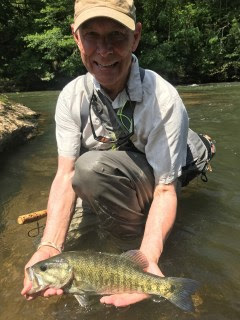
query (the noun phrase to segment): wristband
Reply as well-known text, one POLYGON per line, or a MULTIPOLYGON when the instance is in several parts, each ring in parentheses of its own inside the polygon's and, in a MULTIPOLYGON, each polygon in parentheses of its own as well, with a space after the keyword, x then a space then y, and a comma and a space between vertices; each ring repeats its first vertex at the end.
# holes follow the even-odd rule
POLYGON ((41 248, 43 246, 48 246, 56 249, 57 250, 61 253, 62 253, 63 247, 64 246, 59 246, 52 242, 48 241, 43 241, 38 245, 37 250, 41 248))

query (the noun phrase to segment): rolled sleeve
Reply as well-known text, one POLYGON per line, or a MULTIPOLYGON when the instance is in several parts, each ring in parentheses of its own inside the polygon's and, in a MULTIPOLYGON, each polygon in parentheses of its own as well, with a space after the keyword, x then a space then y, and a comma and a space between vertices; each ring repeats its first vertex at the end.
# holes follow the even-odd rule
POLYGON ((79 156, 81 143, 81 124, 80 117, 74 117, 72 108, 71 97, 66 92, 62 91, 59 96, 56 108, 55 116, 56 128, 56 136, 58 151, 58 155, 66 157, 73 157, 75 158, 79 156))

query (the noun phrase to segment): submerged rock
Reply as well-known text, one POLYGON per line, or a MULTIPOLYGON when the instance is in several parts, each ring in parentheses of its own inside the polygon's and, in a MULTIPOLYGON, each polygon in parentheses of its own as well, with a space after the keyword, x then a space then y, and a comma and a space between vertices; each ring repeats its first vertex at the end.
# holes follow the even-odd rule
POLYGON ((40 114, 38 114, 22 104, 9 102, 5 96, 0 96, 0 152, 6 150, 10 150, 17 145, 21 144, 25 142, 33 137, 37 135, 38 120, 37 120, 40 114))

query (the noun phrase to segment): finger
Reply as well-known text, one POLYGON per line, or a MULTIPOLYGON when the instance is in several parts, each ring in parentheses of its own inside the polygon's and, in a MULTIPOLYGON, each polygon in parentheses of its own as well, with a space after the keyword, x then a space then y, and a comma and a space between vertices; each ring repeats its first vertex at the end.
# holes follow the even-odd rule
POLYGON ((29 281, 25 279, 24 282, 24 286, 21 292, 21 295, 26 295, 27 293, 28 292, 29 292, 32 287, 32 283, 29 281))
POLYGON ((144 294, 122 294, 120 295, 115 295, 103 297, 100 301, 102 302, 100 303, 111 304, 112 304, 117 307, 124 307, 141 301, 147 298, 148 298, 148 296, 144 294))
POLYGON ((165 277, 163 273, 160 271, 159 270, 158 275, 161 277, 165 277))
POLYGON ((57 289, 56 293, 58 294, 56 295, 60 295, 58 296, 63 295, 63 290, 61 289, 57 289))
POLYGON ((157 269, 153 269, 151 273, 151 271, 148 272, 153 274, 156 275, 157 275, 161 277, 166 277, 164 275, 159 268, 157 269))
POLYGON ((141 301, 148 298, 148 295, 135 293, 136 294, 116 294, 118 295, 105 296, 100 299, 100 302, 106 304, 112 304, 117 307, 124 307, 141 301))
POLYGON ((54 288, 49 288, 51 289, 46 289, 48 290, 44 291, 42 295, 45 297, 49 297, 57 294, 57 290, 54 288))
POLYGON ((47 297, 53 296, 56 295, 61 295, 63 294, 63 290, 61 289, 50 288, 46 290, 47 291, 42 292, 42 296, 47 297))

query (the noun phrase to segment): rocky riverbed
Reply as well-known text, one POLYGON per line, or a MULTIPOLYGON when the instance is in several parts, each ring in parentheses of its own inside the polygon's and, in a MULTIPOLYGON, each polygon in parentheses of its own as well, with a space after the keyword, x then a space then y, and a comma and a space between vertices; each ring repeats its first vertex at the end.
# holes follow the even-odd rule
POLYGON ((33 111, 27 107, 21 104, 12 102, 8 100, 6 96, 0 94, 0 153, 6 150, 10 150, 14 147, 21 144, 34 137, 37 133, 38 124, 38 120, 39 114, 33 111))

